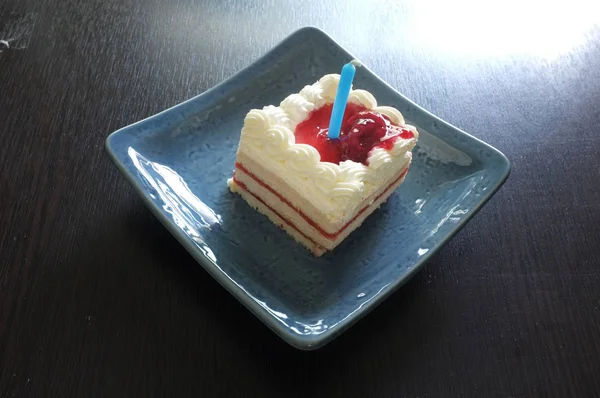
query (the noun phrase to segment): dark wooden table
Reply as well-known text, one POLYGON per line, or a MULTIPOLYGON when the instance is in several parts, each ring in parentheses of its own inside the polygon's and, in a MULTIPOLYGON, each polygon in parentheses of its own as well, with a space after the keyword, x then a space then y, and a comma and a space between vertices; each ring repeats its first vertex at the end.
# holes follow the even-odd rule
POLYGON ((375 1, 113 0, 2 0, 0 8, 0 84, 0 397, 296 396, 391 397, 591 397, 600 395, 600 8, 583 1, 555 4, 508 1, 488 7, 472 1, 451 3, 375 1), (499 148, 512 162, 512 174, 498 194, 415 278, 333 343, 315 352, 299 352, 282 342, 203 271, 149 212, 104 153, 104 140, 110 132, 199 94, 249 64, 292 31, 308 24, 324 29, 398 90, 439 116, 499 148))

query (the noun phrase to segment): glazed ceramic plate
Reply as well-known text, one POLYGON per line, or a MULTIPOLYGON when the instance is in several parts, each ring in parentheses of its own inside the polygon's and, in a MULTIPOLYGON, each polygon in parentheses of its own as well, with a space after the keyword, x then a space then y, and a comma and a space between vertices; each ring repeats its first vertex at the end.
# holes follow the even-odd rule
POLYGON ((396 107, 420 132, 420 140, 414 151, 414 161, 403 185, 375 212, 333 252, 316 258, 263 216, 251 209, 240 197, 229 192, 225 181, 232 175, 236 150, 244 117, 250 109, 278 103, 284 98, 328 73, 339 73, 341 66, 354 58, 324 33, 314 28, 304 28, 294 33, 253 64, 205 93, 150 118, 119 130, 108 137, 106 147, 112 159, 155 215, 208 272, 272 330, 290 344, 301 349, 315 349, 330 341, 376 306, 418 271, 428 259, 456 234, 505 181, 510 169, 508 159, 497 150, 428 113, 398 93, 365 67, 356 74, 354 87, 366 89, 375 95, 379 103, 396 107))

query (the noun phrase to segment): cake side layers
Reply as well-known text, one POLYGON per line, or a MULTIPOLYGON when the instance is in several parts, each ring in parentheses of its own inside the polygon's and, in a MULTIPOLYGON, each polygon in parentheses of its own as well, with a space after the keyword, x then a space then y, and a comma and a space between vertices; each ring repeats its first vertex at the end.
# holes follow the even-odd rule
MULTIPOLYGON (((345 209, 339 212, 339 217, 334 218, 322 207, 316 206, 313 201, 309 201, 306 197, 306 191, 299 190, 288 181, 280 177, 279 174, 255 160, 253 156, 245 151, 241 150, 237 153, 236 164, 240 164, 258 179, 276 190, 278 194, 287 199, 295 209, 301 209, 303 213, 318 224, 325 234, 335 234, 354 217, 357 212, 370 203, 384 190, 388 187, 393 180, 410 165, 412 158, 412 152, 406 152, 392 164, 386 165, 389 169, 385 179, 382 179, 377 190, 375 190, 368 196, 361 199, 363 200, 351 209, 345 209)), ((311 183, 307 180, 306 185, 311 183)))
POLYGON ((290 199, 283 196, 277 192, 269 185, 257 179, 257 177, 244 171, 243 166, 239 165, 235 173, 235 181, 252 195, 266 204, 281 217, 289 221, 302 234, 309 237, 316 243, 330 250, 339 244, 357 227, 361 224, 364 220, 378 205, 373 206, 376 202, 381 203, 381 196, 388 197, 404 178, 408 169, 408 163, 406 168, 385 185, 377 194, 365 201, 364 206, 349 219, 347 223, 335 232, 330 234, 324 231, 320 225, 321 220, 305 212, 294 207, 290 199))
POLYGON ((292 222, 283 218, 270 207, 243 187, 243 185, 236 183, 233 179, 229 179, 227 182, 231 191, 240 195, 249 205, 260 213, 264 215, 272 222, 283 229, 297 242, 305 247, 317 257, 322 255, 328 250, 315 242, 309 237, 301 233, 292 222))

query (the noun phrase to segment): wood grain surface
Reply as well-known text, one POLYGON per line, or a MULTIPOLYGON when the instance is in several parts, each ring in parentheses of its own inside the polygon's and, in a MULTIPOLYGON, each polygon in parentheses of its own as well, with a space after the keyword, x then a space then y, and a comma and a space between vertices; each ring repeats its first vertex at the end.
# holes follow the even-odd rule
POLYGON ((600 7, 587 2, 450 2, 239 0, 0 0, 0 30, 9 46, 0 48, 0 397, 314 396, 334 397, 599 397, 600 393, 600 7), (390 84, 427 109, 503 151, 512 162, 512 173, 505 185, 480 213, 403 288, 331 344, 315 352, 299 352, 282 342, 203 271, 146 208, 105 154, 103 144, 109 133, 201 93, 252 62, 294 30, 307 24, 322 28, 390 84))

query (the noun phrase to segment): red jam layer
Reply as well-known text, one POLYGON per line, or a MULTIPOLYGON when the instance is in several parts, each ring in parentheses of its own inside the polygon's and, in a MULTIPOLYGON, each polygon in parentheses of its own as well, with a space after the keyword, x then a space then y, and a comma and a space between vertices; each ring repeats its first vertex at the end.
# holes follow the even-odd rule
MULTIPOLYGON (((235 173, 234 176, 234 180, 238 186, 244 190, 258 201, 261 203, 293 229, 313 244, 319 249, 327 250, 301 231, 296 225, 286 218, 285 218, 269 205, 261 198, 247 188, 247 186, 241 182, 235 179, 235 173)), ((283 228, 283 225, 279 225, 280 228, 283 228)))
POLYGON ((316 148, 321 157, 321 161, 338 164, 346 160, 350 160, 368 165, 368 156, 373 149, 379 147, 390 150, 398 138, 409 139, 414 137, 413 131, 393 124, 387 116, 380 113, 368 110, 366 107, 352 103, 348 103, 344 115, 339 139, 328 139, 328 132, 329 124, 333 106, 332 104, 325 105, 312 111, 306 120, 297 125, 295 132, 296 143, 310 145, 316 148))

